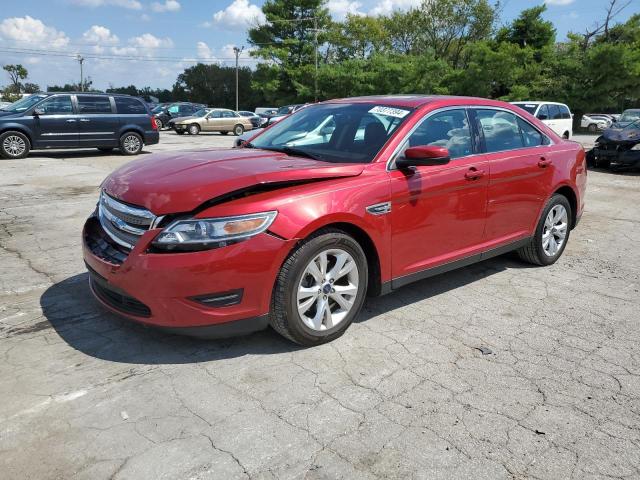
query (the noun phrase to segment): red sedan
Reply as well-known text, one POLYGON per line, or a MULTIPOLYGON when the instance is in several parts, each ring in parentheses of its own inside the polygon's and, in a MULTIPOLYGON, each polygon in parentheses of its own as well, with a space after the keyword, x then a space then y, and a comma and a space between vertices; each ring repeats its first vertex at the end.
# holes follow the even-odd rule
POLYGON ((524 261, 544 266, 558 261, 583 211, 587 173, 583 147, 563 139, 527 112, 507 103, 476 98, 411 95, 353 98, 326 102, 307 107, 265 130, 238 149, 156 155, 124 165, 103 181, 98 207, 84 227, 84 254, 94 295, 107 307, 135 321, 186 334, 212 337, 242 334, 271 326, 286 337, 303 345, 316 345, 340 336, 359 313, 366 295, 386 294, 409 283, 514 250, 524 261))

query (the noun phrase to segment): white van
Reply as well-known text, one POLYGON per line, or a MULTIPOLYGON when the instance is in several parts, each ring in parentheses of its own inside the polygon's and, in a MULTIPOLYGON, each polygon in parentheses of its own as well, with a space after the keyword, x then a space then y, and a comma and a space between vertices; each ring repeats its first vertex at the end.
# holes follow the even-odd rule
POLYGON ((511 102, 511 103, 525 110, 536 117, 548 126, 560 136, 567 139, 573 138, 573 115, 567 105, 555 102, 527 101, 511 102))

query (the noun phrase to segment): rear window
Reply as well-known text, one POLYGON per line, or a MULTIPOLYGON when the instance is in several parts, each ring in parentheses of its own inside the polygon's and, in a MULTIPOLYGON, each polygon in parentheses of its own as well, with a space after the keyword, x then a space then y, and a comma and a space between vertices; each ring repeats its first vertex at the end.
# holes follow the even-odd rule
POLYGON ((78 95, 77 97, 79 114, 108 114, 112 113, 109 97, 101 96, 92 96, 78 95))
POLYGON ((532 115, 534 114, 538 106, 538 104, 530 103, 515 103, 513 104, 525 110, 532 115))
POLYGON ((118 114, 146 114, 147 112, 146 108, 141 101, 134 98, 124 97, 115 97, 115 101, 118 114))
POLYGON ((565 105, 558 105, 559 108, 562 120, 563 119, 569 119, 571 118, 571 114, 569 108, 565 105))

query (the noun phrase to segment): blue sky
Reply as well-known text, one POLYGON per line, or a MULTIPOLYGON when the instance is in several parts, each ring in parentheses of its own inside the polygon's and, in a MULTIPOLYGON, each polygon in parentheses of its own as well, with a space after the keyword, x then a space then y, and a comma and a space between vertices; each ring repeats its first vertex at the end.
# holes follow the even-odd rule
MULTIPOLYGON (((170 87, 183 69, 201 59, 233 64, 233 45, 246 45, 247 24, 260 20, 262 0, 22 0, 10 3, 11 7, 0 10, 0 64, 23 63, 30 72, 29 80, 42 86, 78 82, 80 66, 68 56, 78 52, 85 54, 85 74, 91 76, 97 88, 134 84, 138 86, 170 87), (2 47, 12 49, 20 48, 22 52, 2 51, 2 47), (54 52, 54 56, 41 55, 42 51, 54 52)), ((603 17, 608 0, 547 0, 546 18, 554 22, 560 39, 565 38, 568 31, 582 31, 603 17)), ((328 5, 334 17, 340 18, 347 12, 367 14, 383 13, 417 4, 421 0, 328 0, 328 5)), ((541 1, 503 0, 503 23, 512 19, 523 9, 538 5, 541 1)), ((634 1, 617 19, 622 21, 638 11, 639 0, 634 1)), ((252 63, 245 51, 241 61, 248 66, 252 63)), ((0 77, 0 86, 8 80, 0 77)))

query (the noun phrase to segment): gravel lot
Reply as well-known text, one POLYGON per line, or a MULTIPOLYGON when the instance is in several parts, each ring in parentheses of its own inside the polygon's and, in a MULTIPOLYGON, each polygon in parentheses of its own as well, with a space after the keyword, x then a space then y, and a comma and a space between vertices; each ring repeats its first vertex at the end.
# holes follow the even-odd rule
MULTIPOLYGON (((639 331, 640 213, 640 176, 591 171, 586 212, 562 259, 550 268, 531 268, 508 255, 414 284, 386 297, 368 300, 360 318, 337 342, 304 350, 267 331, 243 338, 220 341, 201 341, 167 335, 128 323, 104 311, 90 296, 80 250, 80 230, 96 201, 98 184, 126 158, 86 151, 37 153, 23 161, 0 161, 0 464, 2 479, 337 479, 530 478, 551 479, 640 478, 640 335, 639 331)), ((160 145, 147 148, 148 152, 229 146, 234 137, 202 135, 197 138, 164 133, 160 145)), ((594 137, 578 138, 588 144, 594 137)))

